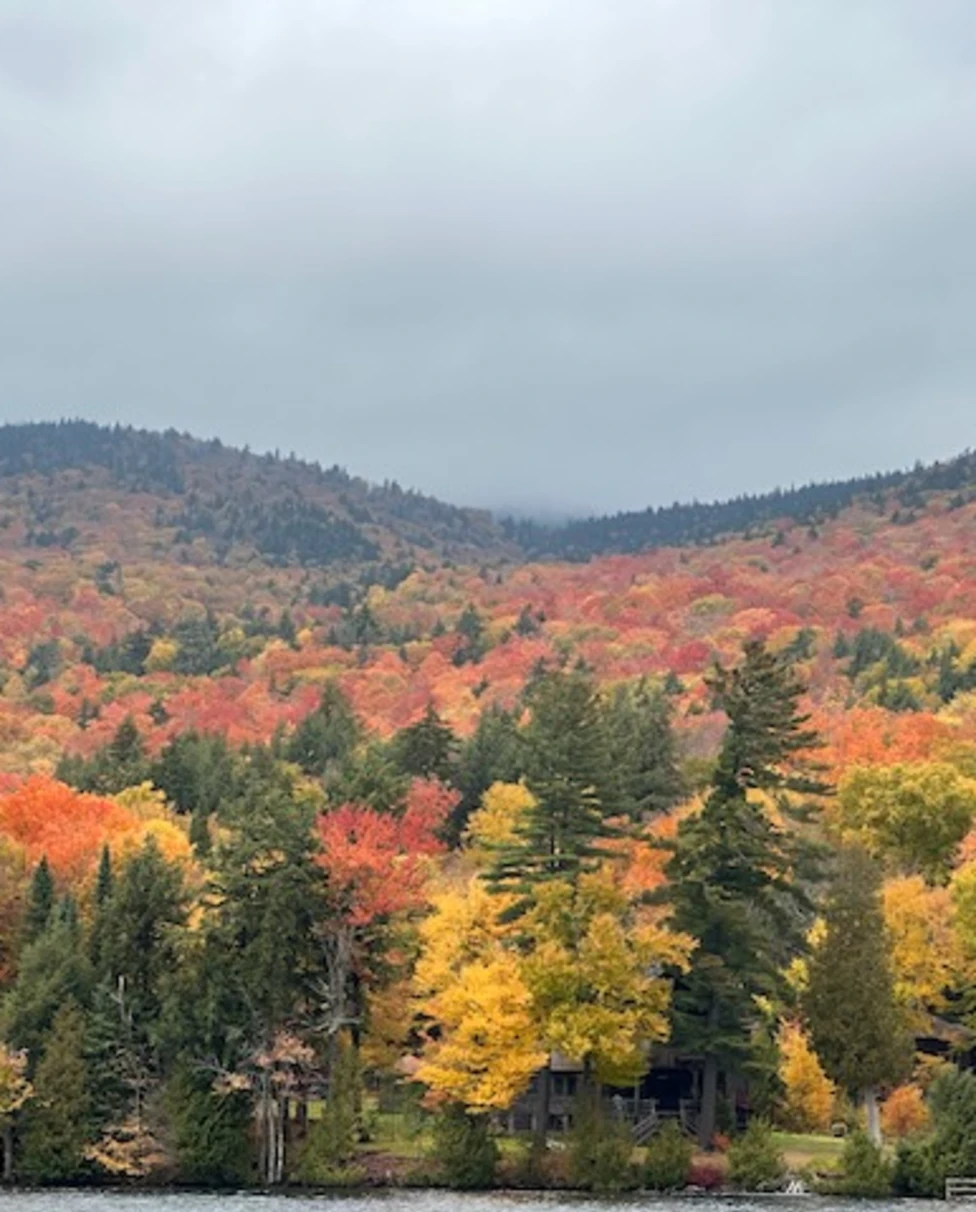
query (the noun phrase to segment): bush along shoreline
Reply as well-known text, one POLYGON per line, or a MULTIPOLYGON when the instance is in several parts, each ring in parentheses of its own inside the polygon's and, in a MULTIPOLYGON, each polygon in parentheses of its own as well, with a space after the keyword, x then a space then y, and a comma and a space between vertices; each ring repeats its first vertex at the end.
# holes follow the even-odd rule
POLYGON ((560 1191, 609 1195, 644 1191, 663 1195, 804 1193, 859 1199, 943 1197, 946 1178, 976 1168, 976 1075, 949 1069, 937 1078, 930 1093, 933 1114, 925 1131, 914 1131, 896 1144, 876 1145, 859 1125, 842 1138, 782 1133, 757 1117, 740 1133, 719 1140, 720 1148, 704 1154, 675 1120, 666 1121, 641 1149, 634 1147, 630 1129, 590 1105, 579 1108, 574 1129, 564 1137, 551 1137, 543 1149, 537 1142, 500 1133, 487 1115, 471 1115, 459 1106, 417 1116, 394 1141, 373 1139, 357 1120, 354 1086, 347 1087, 348 1103, 324 1109, 294 1153, 296 1161, 273 1189, 261 1182, 246 1118, 208 1119, 208 1108, 183 1087, 180 1123, 171 1126, 178 1134, 179 1156, 166 1158, 158 1151, 156 1169, 140 1176, 113 1171, 105 1158, 92 1155, 70 1174, 58 1165, 53 1136, 48 1153, 29 1164, 50 1167, 46 1177, 35 1170, 19 1185, 108 1189, 189 1191, 239 1189, 317 1192, 425 1188, 464 1191, 560 1191))

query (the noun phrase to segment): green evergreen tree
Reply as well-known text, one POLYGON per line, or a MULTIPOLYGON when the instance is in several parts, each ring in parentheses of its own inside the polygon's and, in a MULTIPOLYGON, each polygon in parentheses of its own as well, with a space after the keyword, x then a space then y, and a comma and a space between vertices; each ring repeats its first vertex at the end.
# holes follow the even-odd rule
POLYGON ((107 925, 108 904, 114 887, 114 877, 110 850, 107 844, 102 849, 96 882, 94 900, 94 910, 88 942, 89 955, 95 972, 99 970, 104 935, 107 925))
MULTIPOLYGON (((94 985, 85 1016, 85 1035, 84 1054, 87 1067, 90 1116, 93 1132, 97 1134, 109 1125, 124 1120, 133 1100, 131 1056, 128 1049, 128 1041, 123 1034, 116 991, 105 981, 94 985)), ((138 1091, 140 1104, 145 1085, 140 1083, 138 1091)))
POLYGON ((585 672, 549 672, 533 686, 528 701, 532 716, 524 732, 526 783, 536 802, 526 814, 513 843, 500 851, 486 878, 491 889, 521 894, 526 908, 536 884, 555 879, 575 881, 581 872, 594 869, 608 853, 605 843, 619 832, 608 821, 617 811, 604 710, 592 679, 585 672))
POLYGON ((394 762, 403 773, 411 777, 426 778, 435 777, 446 783, 451 779, 458 741, 453 731, 440 717, 432 703, 428 703, 423 716, 416 723, 401 730, 392 741, 391 754, 394 762))
POLYGON ((105 905, 112 893, 114 885, 114 876, 112 867, 111 852, 107 843, 102 849, 96 881, 95 894, 95 904, 100 907, 105 905))
POLYGON ((171 739, 150 766, 149 780, 163 791, 180 813, 208 816, 216 813, 223 798, 232 798, 240 777, 240 763, 222 736, 205 734, 190 730, 171 739))
POLYGON ((205 861, 208 857, 212 848, 212 840, 209 826, 210 818, 208 814, 202 810, 197 810, 192 814, 189 831, 189 840, 197 857, 205 861))
POLYGON ((30 943, 41 935, 50 922, 55 902, 55 887, 46 856, 42 856, 33 874, 24 921, 24 938, 26 943, 30 943))
POLYGON ((480 714, 474 733, 461 746, 452 782, 461 794, 461 799, 451 818, 448 830, 450 840, 455 843, 460 839, 470 815, 480 807, 483 794, 496 782, 517 782, 525 772, 524 748, 516 714, 492 704, 480 714))
POLYGON ((302 1180, 312 1184, 329 1184, 355 1157, 361 1098, 361 1074, 357 1050, 349 1043, 340 1043, 330 1069, 327 1097, 324 1101, 320 1117, 312 1123, 301 1154, 299 1170, 302 1180))
POLYGON ((619 687, 610 697, 607 707, 607 726, 612 764, 619 781, 618 796, 623 810, 635 820, 643 820, 671 809, 683 798, 686 789, 679 765, 676 742, 672 727, 672 709, 667 697, 642 679, 636 685, 619 687))
POLYGON ((119 790, 145 781, 148 771, 144 741, 132 717, 128 716, 122 721, 108 746, 107 755, 117 773, 115 781, 119 790))
POLYGON ((87 759, 77 755, 64 755, 56 770, 57 777, 80 790, 105 795, 115 794, 131 786, 135 786, 149 779, 152 769, 145 750, 144 741, 133 719, 126 716, 108 744, 87 759))
POLYGON ((113 1075, 107 1086, 114 1091, 117 1077, 124 1085, 137 1120, 141 1120, 146 1095, 153 1085, 159 1067, 156 1052, 156 1037, 168 975, 178 965, 177 934, 185 919, 185 896, 181 870, 166 862, 153 838, 149 838, 140 851, 130 857, 121 871, 100 919, 100 940, 97 974, 100 981, 97 1003, 100 1011, 102 1054, 113 1075))
POLYGON ((435 1122, 433 1136, 433 1153, 443 1182, 452 1189, 461 1190, 487 1189, 494 1185, 498 1159, 498 1147, 491 1133, 491 1126, 487 1116, 470 1114, 463 1107, 452 1105, 439 1114, 435 1122))
POLYGON ((466 663, 476 663, 482 659, 486 650, 484 622, 474 605, 469 603, 460 616, 455 628, 459 641, 452 658, 454 664, 460 666, 466 663))
POLYGON ((239 1187, 247 1185, 253 1176, 253 1162, 249 1133, 251 1115, 247 1097, 242 1091, 218 1095, 198 1070, 180 1065, 167 1084, 164 1105, 173 1130, 178 1159, 180 1182, 209 1187, 239 1187))
POLYGON ((348 756, 338 771, 325 779, 325 787, 331 804, 353 803, 365 804, 380 812, 394 812, 401 808, 407 793, 409 780, 391 759, 387 746, 374 739, 348 756))
POLYGON ((888 940, 881 901, 881 875, 875 862, 860 848, 850 848, 842 851, 830 896, 824 910, 826 935, 810 959, 808 985, 803 1004, 814 1047, 827 1074, 844 1089, 863 1098, 868 1114, 869 1135, 876 1144, 881 1141, 877 1101, 878 1086, 904 1077, 910 1062, 912 1045, 903 1015, 895 1000, 888 940))
POLYGON ((541 628, 539 619, 528 604, 524 604, 514 627, 515 633, 524 638, 538 634, 541 628))
POLYGON ((44 1183, 62 1182, 78 1178, 84 1170, 84 1150, 90 1135, 90 1110, 84 1054, 85 1032, 84 1016, 78 1005, 68 1000, 58 1011, 47 1034, 34 1079, 34 1096, 27 1110, 21 1168, 24 1176, 35 1182, 44 1183))
POLYGON ((32 1071, 40 1053, 43 1040, 50 1029, 58 1010, 70 1000, 85 1008, 89 1004, 92 988, 92 971, 80 926, 72 902, 62 902, 54 911, 46 928, 22 953, 16 980, 4 999, 0 1016, 0 1036, 15 1047, 27 1049, 32 1071))
POLYGON ((701 1147, 709 1147, 716 1130, 719 1073, 741 1071, 752 1060, 757 996, 774 997, 782 991, 782 973, 792 957, 802 951, 811 908, 805 882, 815 874, 815 852, 798 831, 780 826, 748 792, 760 788, 776 797, 784 814, 790 810, 787 791, 822 792, 827 790, 803 757, 818 741, 796 706, 802 687, 790 665, 755 642, 746 644, 742 662, 732 671, 719 668, 713 681, 716 701, 730 719, 703 811, 682 821, 668 872, 673 927, 698 940, 688 973, 676 974, 674 1001, 674 1040, 678 1047, 704 1058, 699 1134, 701 1147))
POLYGON ((289 760, 299 765, 306 773, 321 778, 332 768, 346 760, 360 740, 361 727, 347 698, 334 682, 329 682, 324 689, 320 703, 297 727, 288 741, 286 755, 289 760))
POLYGON ((173 968, 165 989, 165 1010, 159 1029, 164 1058, 195 1062, 214 1057, 224 1069, 235 1070, 255 1048, 267 1045, 273 1035, 296 1017, 312 1012, 323 963, 317 932, 327 905, 321 870, 315 865, 314 801, 297 792, 289 774, 261 753, 255 755, 248 785, 240 798, 222 806, 222 835, 211 856, 211 874, 205 900, 208 908, 201 926, 185 944, 181 963, 173 968))

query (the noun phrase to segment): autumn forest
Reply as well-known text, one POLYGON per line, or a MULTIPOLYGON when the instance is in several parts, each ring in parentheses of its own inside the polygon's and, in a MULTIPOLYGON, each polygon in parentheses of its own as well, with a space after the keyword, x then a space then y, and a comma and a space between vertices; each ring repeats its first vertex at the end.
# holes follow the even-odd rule
POLYGON ((343 1186, 393 1182, 607 1189, 709 1187, 776 1189, 789 1177, 846 1194, 942 1194, 947 1176, 976 1174, 976 458, 709 505, 681 505, 548 528, 459 507, 282 454, 260 455, 182 436, 67 422, 0 428, 0 1128, 5 1182, 343 1186))

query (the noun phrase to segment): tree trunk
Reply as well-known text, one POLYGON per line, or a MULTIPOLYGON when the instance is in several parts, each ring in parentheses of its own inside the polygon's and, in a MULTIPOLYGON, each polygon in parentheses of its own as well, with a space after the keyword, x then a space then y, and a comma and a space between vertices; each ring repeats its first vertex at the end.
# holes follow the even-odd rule
POLYGON ((872 1086, 864 1088, 862 1095, 866 1111, 867 1125, 867 1133, 872 1142, 879 1147, 882 1145, 882 1137, 877 1092, 877 1088, 872 1086))
POLYGON ((3 1128, 3 1181, 6 1183, 12 1183, 14 1178, 13 1161, 13 1127, 11 1123, 7 1122, 3 1128))
POLYGON ((289 1142, 289 1124, 291 1117, 291 1099, 286 1096, 280 1100, 278 1112, 278 1173, 275 1178, 275 1182, 285 1183, 285 1156, 289 1142))
POLYGON ((551 1087, 550 1058, 547 1057, 547 1062, 543 1069, 539 1072, 534 1131, 534 1145, 536 1149, 545 1150, 547 1145, 551 1095, 551 1087))
POLYGON ((284 1179, 285 1159, 285 1136, 287 1124, 288 1108, 288 1098, 277 1099, 275 1104, 276 1118, 276 1151, 274 1175, 274 1183, 277 1185, 282 1183, 284 1179))
POLYGON ((258 1130, 258 1171, 262 1185, 267 1185, 269 1147, 269 1119, 266 1095, 262 1092, 258 1100, 256 1117, 258 1130))
POLYGON ((716 1129, 718 1081, 718 1057, 712 1053, 704 1057, 704 1065, 702 1077, 702 1091, 698 1129, 698 1140, 700 1148, 704 1150, 710 1150, 716 1129))

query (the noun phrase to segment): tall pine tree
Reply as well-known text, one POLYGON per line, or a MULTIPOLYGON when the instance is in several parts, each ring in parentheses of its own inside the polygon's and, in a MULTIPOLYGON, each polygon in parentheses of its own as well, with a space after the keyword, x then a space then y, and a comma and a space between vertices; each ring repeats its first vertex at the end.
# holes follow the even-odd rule
POLYGON ((34 941, 46 928, 51 918, 55 902, 55 887, 46 856, 42 856, 33 874, 24 921, 24 937, 26 944, 34 941))
POLYGON ((558 879, 573 883, 582 872, 595 869, 608 853, 605 842, 619 833, 609 820, 617 813, 618 803, 603 706, 592 679, 583 671, 545 673, 533 686, 528 697, 531 719, 524 732, 526 784, 535 801, 518 825, 513 842, 500 851, 486 878, 491 889, 521 895, 523 909, 531 903, 533 890, 541 883, 558 879))
POLYGON ((685 792, 671 720, 672 708, 667 696, 642 679, 635 685, 620 686, 609 698, 607 708, 607 726, 613 766, 619 780, 618 794, 621 807, 634 820, 641 821, 671 809, 682 799, 685 792))
POLYGON ((806 755, 818 742, 797 704, 803 688, 789 664, 757 642, 749 642, 738 668, 718 670, 712 683, 717 703, 730 719, 710 789, 700 813, 682 822, 668 871, 673 927, 698 940, 689 971, 676 980, 674 1003, 674 1038, 678 1047, 703 1057, 699 1141, 707 1149, 715 1133, 720 1075, 741 1073, 751 1060, 758 1015, 756 998, 776 995, 782 987, 782 973, 791 958, 802 949, 811 906, 804 883, 813 873, 813 852, 800 833, 777 823, 758 791, 777 799, 781 813, 788 809, 787 792, 826 793, 806 755))

